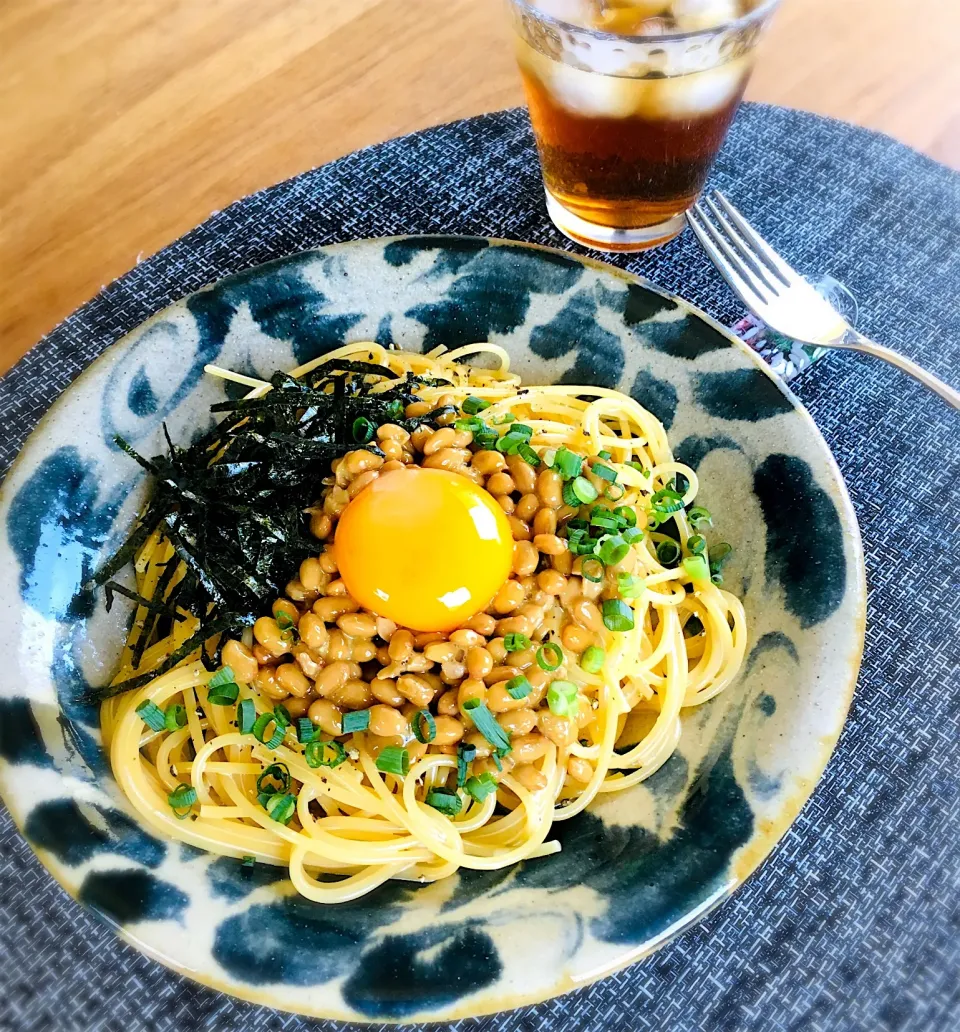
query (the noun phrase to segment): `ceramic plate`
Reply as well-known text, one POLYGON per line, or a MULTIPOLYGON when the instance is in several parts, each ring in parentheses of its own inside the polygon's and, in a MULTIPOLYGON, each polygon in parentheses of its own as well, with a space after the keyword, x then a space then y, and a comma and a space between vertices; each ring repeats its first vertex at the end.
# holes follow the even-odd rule
POLYGON ((4 485, 0 505, 0 655, 6 656, 0 691, 0 791, 24 835, 59 883, 137 948, 199 982, 258 1003, 312 1015, 370 1021, 455 1018, 539 1001, 596 979, 649 954, 728 896, 769 853, 811 792, 842 730, 864 643, 864 576, 858 528, 840 474, 812 420, 754 354, 701 312, 613 268, 553 250, 485 239, 413 237, 348 243, 304 253, 231 277, 172 305, 107 350, 54 405, 27 443, 4 485), (161 450, 161 422, 181 441, 209 423, 209 404, 221 399, 225 384, 202 374, 207 361, 262 377, 302 362, 343 343, 371 338, 418 350, 488 340, 506 347, 526 381, 602 384, 629 393, 664 421, 678 458, 697 469, 718 537, 735 545, 726 580, 746 606, 751 647, 741 677, 717 699, 685 714, 679 751, 654 777, 554 828, 563 852, 498 872, 465 872, 426 887, 394 882, 353 903, 328 908, 298 897, 280 868, 254 868, 155 838, 138 826, 109 774, 94 710, 76 703, 85 687, 105 681, 122 645, 122 605, 110 617, 83 586, 101 557, 126 535, 144 488, 140 472, 111 442, 117 432, 148 455, 161 450))

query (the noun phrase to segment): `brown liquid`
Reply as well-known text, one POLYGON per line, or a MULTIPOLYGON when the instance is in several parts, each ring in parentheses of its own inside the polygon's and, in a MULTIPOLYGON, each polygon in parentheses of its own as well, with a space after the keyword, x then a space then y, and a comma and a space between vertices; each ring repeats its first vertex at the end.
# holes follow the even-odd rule
MULTIPOLYGON (((654 226, 682 213, 692 204, 702 188, 738 106, 746 83, 746 73, 725 104, 700 115, 682 117, 631 115, 622 118, 575 113, 557 102, 536 75, 520 66, 547 189, 563 207, 583 219, 604 226, 623 228, 654 226)), ((648 80, 653 88, 659 80, 648 80)))

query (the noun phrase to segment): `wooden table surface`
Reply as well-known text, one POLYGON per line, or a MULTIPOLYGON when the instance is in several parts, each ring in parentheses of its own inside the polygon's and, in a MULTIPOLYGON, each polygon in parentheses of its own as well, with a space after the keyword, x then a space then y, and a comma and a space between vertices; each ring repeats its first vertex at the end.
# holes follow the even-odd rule
MULTIPOLYGON (((0 373, 10 366, 44 333, 110 281, 226 204, 244 195, 368 144, 444 121, 522 103, 502 6, 495 0, 99 0, 3 0, 0 11, 0 266, 4 287, 0 310, 0 373)), ((960 2, 954 0, 785 0, 769 35, 747 97, 823 113, 881 130, 954 167, 960 167, 960 2)))

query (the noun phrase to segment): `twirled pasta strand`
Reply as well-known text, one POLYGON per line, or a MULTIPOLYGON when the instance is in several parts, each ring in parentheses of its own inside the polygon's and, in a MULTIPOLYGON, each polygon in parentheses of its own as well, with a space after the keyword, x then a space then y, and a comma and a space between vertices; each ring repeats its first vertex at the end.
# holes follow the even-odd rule
MULTIPOLYGON (((329 904, 355 899, 392 878, 433 882, 461 868, 492 870, 559 850, 548 838, 553 821, 572 818, 599 795, 627 789, 652 775, 672 754, 679 738, 681 709, 705 702, 729 685, 742 663, 746 640, 744 609, 734 595, 706 582, 689 591, 690 576, 682 568, 664 568, 657 559, 655 532, 638 541, 626 563, 646 586, 633 604, 635 627, 626 633, 601 632, 606 659, 599 675, 572 668, 563 676, 573 679, 594 708, 594 718, 579 730, 580 740, 561 750, 551 743, 538 765, 547 787, 533 793, 505 772, 500 794, 468 805, 452 819, 425 804, 427 788, 455 784, 457 760, 449 755, 427 754, 404 779, 380 773, 362 734, 353 735, 347 762, 336 768, 311 768, 291 728, 275 750, 236 730, 230 709, 209 703, 206 686, 212 675, 191 659, 136 691, 106 700, 101 706, 101 729, 116 780, 148 829, 217 854, 288 866, 295 889, 312 900, 329 904), (256 799, 256 775, 271 763, 285 763, 299 789, 295 819, 286 825, 274 821, 256 799), (187 709, 187 726, 168 732, 149 732, 135 708, 147 700, 162 708, 178 701, 187 709), (177 820, 166 797, 186 776, 197 793, 200 811, 188 820, 177 820), (638 705, 654 714, 647 732, 627 750, 615 749, 628 713, 638 705), (594 772, 586 785, 572 781, 566 770, 571 756, 590 761, 594 772), (693 644, 684 638, 683 622, 695 615, 705 630, 693 644), (497 801, 514 800, 513 812, 497 814, 497 801)), ((570 385, 522 387, 503 348, 485 343, 417 356, 364 341, 346 346, 291 371, 300 376, 335 358, 363 359, 399 373, 416 373, 445 380, 450 386, 419 388, 424 401, 450 393, 460 402, 469 394, 491 402, 483 416, 494 421, 510 412, 532 428, 531 445, 542 450, 564 446, 592 456, 606 450, 625 492, 620 504, 647 510, 650 496, 680 473, 689 484, 683 500, 688 505, 699 489, 695 472, 674 460, 663 425, 634 400, 608 388, 570 385), (492 369, 462 363, 463 358, 492 358, 492 369)), ((143 545, 135 564, 138 591, 149 599, 158 588, 161 567, 174 553, 158 533, 143 545)), ((196 631, 197 621, 190 617, 174 624, 170 636, 147 647, 138 672, 152 669, 196 631)), ((141 605, 122 655, 117 680, 131 676, 134 637, 148 614, 141 605)), ((268 383, 209 367, 210 371, 250 386, 254 397, 270 391, 268 383)), ((274 703, 242 683, 240 699, 251 699, 258 714, 271 713, 274 703)), ((675 515, 683 537, 690 533, 682 510, 675 515)))

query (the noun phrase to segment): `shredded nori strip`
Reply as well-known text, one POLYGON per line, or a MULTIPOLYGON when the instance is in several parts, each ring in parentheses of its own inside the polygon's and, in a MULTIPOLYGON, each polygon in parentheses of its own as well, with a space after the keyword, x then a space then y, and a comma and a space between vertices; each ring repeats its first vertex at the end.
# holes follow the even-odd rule
MULTIPOLYGON (((418 399, 413 390, 420 385, 443 386, 445 381, 414 375, 402 376, 379 365, 337 359, 298 379, 279 371, 271 377, 272 390, 262 397, 219 402, 210 411, 228 416, 186 448, 174 444, 165 430, 168 452, 146 460, 118 435, 116 444, 149 472, 153 482, 150 500, 125 544, 99 568, 92 583, 105 588, 108 609, 115 593, 131 599, 147 611, 133 649, 132 666, 136 671, 145 649, 168 633, 173 622, 191 614, 200 620, 200 630, 155 669, 117 684, 92 690, 84 699, 92 703, 138 687, 171 668, 198 649, 207 668, 218 665, 223 635, 238 636, 279 597, 305 557, 318 554, 318 542, 308 533, 309 509, 319 501, 332 460, 358 447, 352 428, 360 416, 377 426, 393 422, 411 431, 422 425, 437 426, 437 418, 457 411, 448 405, 416 418, 404 418, 405 406, 418 399), (158 527, 177 552, 161 575, 154 598, 148 600, 112 580, 158 527), (185 575, 170 589, 173 576, 186 565, 185 575)), ((379 453, 375 439, 363 447, 379 453)))
MULTIPOLYGON (((114 581, 109 581, 104 585, 105 595, 105 607, 108 612, 111 610, 115 593, 126 597, 147 609, 148 611, 163 615, 167 614, 168 610, 164 604, 150 600, 114 581)), ((184 619, 183 614, 177 614, 176 619, 180 620, 184 619)))

